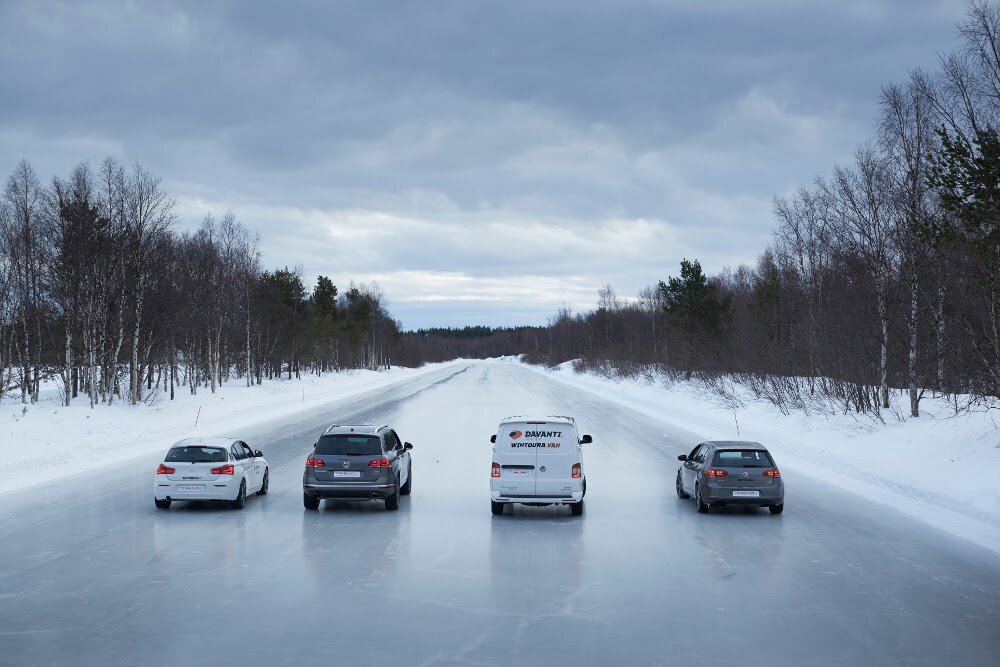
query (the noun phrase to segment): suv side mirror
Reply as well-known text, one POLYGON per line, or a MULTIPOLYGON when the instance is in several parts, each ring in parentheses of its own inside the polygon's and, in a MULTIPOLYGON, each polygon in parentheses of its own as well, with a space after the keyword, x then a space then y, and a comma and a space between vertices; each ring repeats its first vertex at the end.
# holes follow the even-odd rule
POLYGON ((318 442, 317 442, 313 444, 313 446, 315 450, 318 446, 318 442))
POLYGON ((682 461, 687 461, 687 455, 683 454, 678 456, 677 455, 677 460, 682 461))
POLYGON ((492 435, 490 439, 491 443, 495 443, 496 441, 496 434, 492 435))
POLYGON ((254 453, 255 457, 262 457, 264 456, 261 450, 256 450, 254 453))
POLYGON ((583 435, 581 440, 581 444, 585 444, 592 443, 593 441, 591 435, 583 435))
POLYGON ((411 443, 407 442, 405 442, 403 446, 404 449, 407 450, 411 450, 413 449, 413 445, 411 443))

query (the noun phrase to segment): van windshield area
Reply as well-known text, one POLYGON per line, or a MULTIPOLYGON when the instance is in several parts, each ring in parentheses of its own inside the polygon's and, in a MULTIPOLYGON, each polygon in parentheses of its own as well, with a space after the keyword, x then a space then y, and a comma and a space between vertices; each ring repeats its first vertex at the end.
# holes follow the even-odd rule
POLYGON ((184 446, 180 447, 174 447, 169 450, 165 460, 169 462, 214 463, 227 461, 227 451, 223 448, 195 446, 184 446))
POLYGON ((715 453, 712 464, 713 467, 726 468, 773 468, 775 466, 768 452, 761 450, 720 450, 715 453))
POLYGON ((379 436, 346 434, 323 435, 318 442, 315 454, 324 455, 367 456, 378 456, 383 455, 379 436))

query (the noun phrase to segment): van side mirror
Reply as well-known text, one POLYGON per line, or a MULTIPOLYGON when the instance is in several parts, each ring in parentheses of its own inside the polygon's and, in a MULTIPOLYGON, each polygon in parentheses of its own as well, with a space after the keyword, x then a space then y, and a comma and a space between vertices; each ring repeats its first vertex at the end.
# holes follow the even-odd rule
POLYGON ((403 446, 405 450, 411 450, 413 449, 413 445, 410 443, 409 442, 405 442, 403 446))
POLYGON ((682 461, 687 461, 687 455, 683 454, 678 456, 677 455, 677 460, 682 461))
POLYGON ((496 441, 496 434, 492 435, 490 439, 491 443, 495 443, 496 441))
POLYGON ((592 443, 593 441, 591 435, 583 435, 581 440, 581 444, 585 444, 592 443))

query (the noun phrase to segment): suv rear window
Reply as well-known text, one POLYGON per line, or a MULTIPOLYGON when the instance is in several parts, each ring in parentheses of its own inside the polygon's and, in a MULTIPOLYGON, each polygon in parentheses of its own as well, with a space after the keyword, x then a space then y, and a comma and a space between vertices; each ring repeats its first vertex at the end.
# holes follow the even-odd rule
POLYGON ((323 455, 342 455, 355 456, 359 455, 378 456, 383 455, 379 436, 345 434, 323 435, 316 446, 316 454, 323 455))
POLYGON ((715 453, 711 466, 724 468, 729 467, 765 467, 770 468, 775 467, 769 453, 763 450, 720 450, 715 453))
POLYGON ((189 446, 175 447, 169 450, 165 460, 168 462, 225 462, 227 459, 227 453, 225 449, 213 447, 189 446))

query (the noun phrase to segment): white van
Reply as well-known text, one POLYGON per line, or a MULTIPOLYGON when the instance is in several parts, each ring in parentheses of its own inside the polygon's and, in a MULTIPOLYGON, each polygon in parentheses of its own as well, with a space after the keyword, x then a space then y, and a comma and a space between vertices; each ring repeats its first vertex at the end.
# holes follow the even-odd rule
POLYGON ((590 435, 579 437, 574 418, 565 416, 531 417, 516 416, 507 418, 500 423, 497 434, 490 438, 494 444, 491 472, 491 508, 494 515, 501 515, 506 504, 517 503, 535 505, 568 504, 574 516, 583 513, 583 499, 586 492, 586 482, 581 444, 593 442, 590 435))

